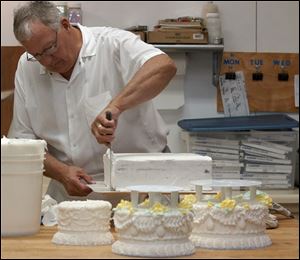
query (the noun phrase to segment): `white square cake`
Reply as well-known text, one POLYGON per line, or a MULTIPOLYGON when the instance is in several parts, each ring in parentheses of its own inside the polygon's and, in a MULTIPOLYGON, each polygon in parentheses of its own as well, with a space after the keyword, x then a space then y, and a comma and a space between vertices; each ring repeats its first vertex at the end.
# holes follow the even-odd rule
POLYGON ((110 159, 109 157, 109 153, 106 153, 103 158, 104 164, 104 183, 113 190, 121 191, 126 189, 127 186, 136 185, 169 185, 182 187, 186 191, 194 190, 194 186, 190 182, 194 180, 206 179, 210 179, 212 175, 212 159, 209 157, 191 153, 114 153, 110 159))

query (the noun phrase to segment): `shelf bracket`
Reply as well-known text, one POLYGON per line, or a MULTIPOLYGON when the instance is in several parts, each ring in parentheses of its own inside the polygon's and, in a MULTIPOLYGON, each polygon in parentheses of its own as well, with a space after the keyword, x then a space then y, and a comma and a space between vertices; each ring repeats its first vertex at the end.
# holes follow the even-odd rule
POLYGON ((209 45, 211 44, 203 45, 202 45, 180 44, 156 44, 152 45, 166 52, 186 52, 186 53, 202 51, 212 51, 213 58, 212 77, 212 83, 216 88, 218 85, 220 72, 224 46, 223 44, 219 45, 209 45))
POLYGON ((213 60, 212 77, 212 84, 216 87, 218 87, 220 73, 221 67, 222 57, 223 51, 221 50, 215 50, 217 51, 213 51, 213 60))

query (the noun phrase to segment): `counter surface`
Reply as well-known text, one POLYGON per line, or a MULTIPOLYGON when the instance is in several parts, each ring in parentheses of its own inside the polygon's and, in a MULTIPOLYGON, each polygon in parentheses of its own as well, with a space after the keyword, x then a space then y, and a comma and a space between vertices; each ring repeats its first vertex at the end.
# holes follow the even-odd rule
MULTIPOLYGON (((22 259, 35 258, 44 259, 57 258, 61 259, 64 258, 81 259, 92 258, 96 259, 111 258, 123 258, 132 259, 132 257, 117 255, 111 252, 111 246, 62 246, 53 244, 51 240, 54 234, 57 230, 57 227, 47 227, 41 226, 40 232, 36 235, 24 237, 11 237, 1 238, 1 259, 8 258, 24 258, 22 259)), ((210 250, 198 248, 194 255, 179 258, 184 259, 198 259, 200 258, 209 259, 222 258, 220 259, 231 258, 239 258, 244 259, 249 258, 253 259, 257 258, 261 259, 263 258, 268 259, 272 258, 281 259, 299 259, 299 224, 298 219, 290 219, 279 217, 279 227, 275 229, 268 229, 267 232, 271 238, 272 242, 271 246, 264 248, 252 250, 210 250)))

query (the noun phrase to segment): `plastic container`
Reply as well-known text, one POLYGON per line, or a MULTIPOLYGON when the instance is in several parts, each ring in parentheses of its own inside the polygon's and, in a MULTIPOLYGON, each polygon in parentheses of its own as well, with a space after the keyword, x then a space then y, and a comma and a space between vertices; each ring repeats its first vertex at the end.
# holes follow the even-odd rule
POLYGON ((38 160, 44 160, 45 158, 45 153, 43 154, 33 154, 17 155, 1 155, 1 161, 8 161, 15 160, 19 161, 38 160))
POLYGON ((2 139, 1 137, 1 158, 6 156, 30 155, 32 154, 36 155, 37 154, 43 154, 45 153, 46 143, 44 140, 22 139, 11 139, 3 137, 2 139))
POLYGON ((70 23, 74 23, 75 24, 79 23, 82 24, 82 15, 81 4, 79 3, 68 3, 68 18, 70 23))
POLYGON ((219 15, 219 13, 207 13, 206 25, 208 32, 208 40, 209 44, 221 44, 222 42, 222 32, 221 21, 219 15))
POLYGON ((202 9, 201 16, 203 19, 203 23, 205 27, 206 25, 206 21, 207 13, 217 13, 219 12, 218 7, 217 5, 212 2, 214 1, 208 1, 208 2, 204 4, 202 9))
POLYGON ((1 172, 8 173, 21 173, 35 171, 39 171, 43 170, 44 164, 44 160, 5 160, 1 159, 1 172))
POLYGON ((43 169, 46 144, 45 140, 19 139, 15 139, 1 138, 1 236, 14 236, 31 235, 37 233, 40 228, 41 213, 42 193, 43 169))
POLYGON ((41 171, 17 173, 6 173, 1 171, 1 236, 22 236, 36 234, 40 229, 41 212, 42 194, 42 190, 43 172, 41 171))

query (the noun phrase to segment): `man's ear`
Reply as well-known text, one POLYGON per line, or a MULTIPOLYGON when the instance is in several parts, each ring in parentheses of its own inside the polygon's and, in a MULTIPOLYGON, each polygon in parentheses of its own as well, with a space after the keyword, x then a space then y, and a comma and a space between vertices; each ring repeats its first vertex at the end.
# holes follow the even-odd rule
POLYGON ((62 27, 67 30, 69 30, 71 27, 71 25, 67 18, 65 18, 63 17, 60 22, 62 27))

